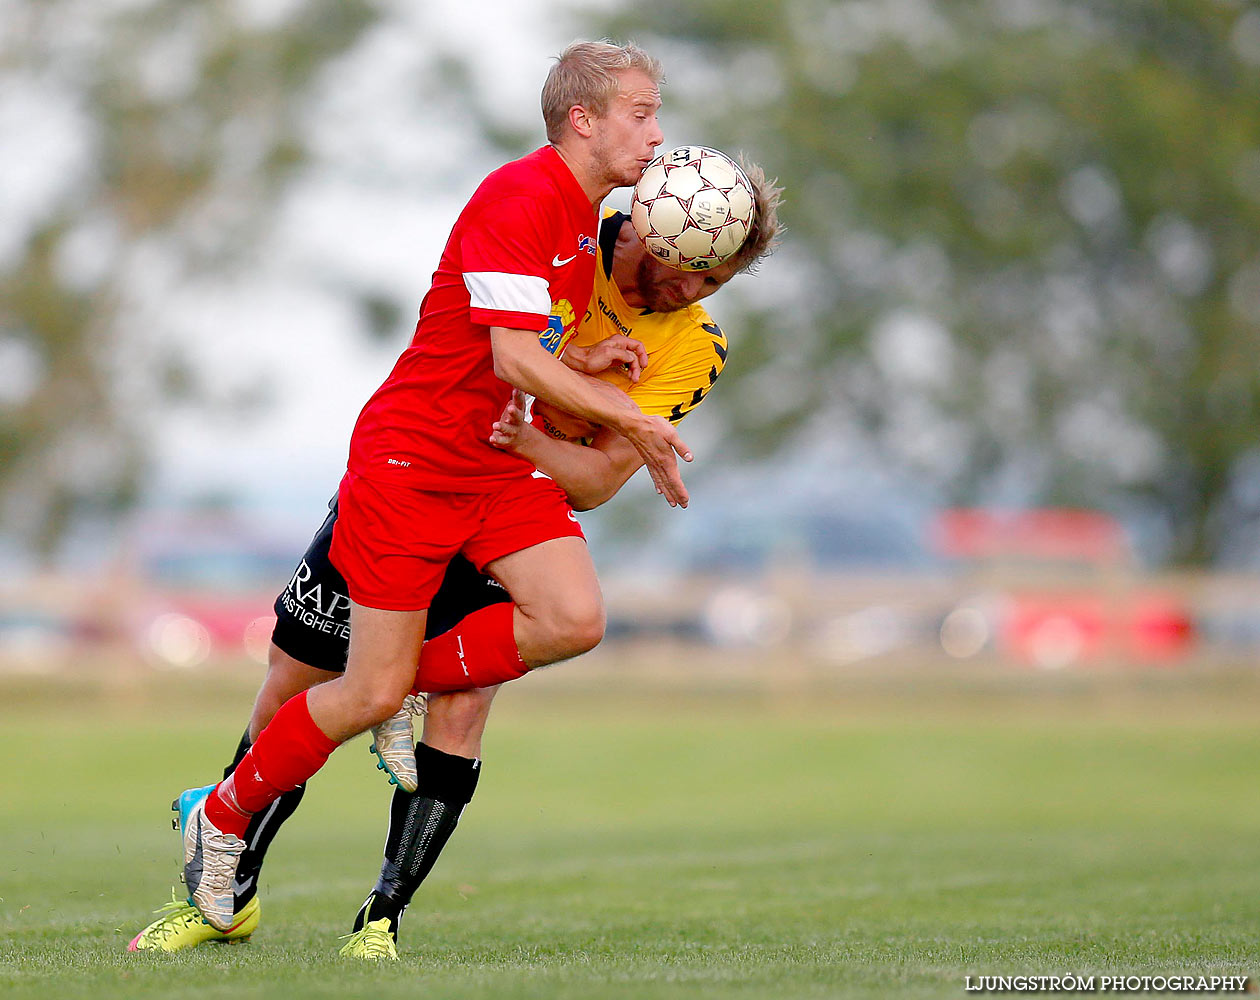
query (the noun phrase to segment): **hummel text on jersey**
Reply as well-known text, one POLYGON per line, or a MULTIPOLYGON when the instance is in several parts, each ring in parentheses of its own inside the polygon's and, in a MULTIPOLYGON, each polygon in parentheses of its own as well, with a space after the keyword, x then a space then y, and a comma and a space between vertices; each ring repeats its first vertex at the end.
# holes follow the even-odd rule
POLYGON ((624 335, 630 336, 631 329, 623 323, 612 308, 607 305, 603 297, 599 295, 598 304, 601 313, 624 335))

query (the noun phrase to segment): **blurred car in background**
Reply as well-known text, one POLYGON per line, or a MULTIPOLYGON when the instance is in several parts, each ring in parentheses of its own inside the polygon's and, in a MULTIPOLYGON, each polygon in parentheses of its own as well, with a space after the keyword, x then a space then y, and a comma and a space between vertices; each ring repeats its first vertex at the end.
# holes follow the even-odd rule
POLYGON ((935 644, 935 629, 949 593, 939 573, 939 564, 925 543, 918 512, 889 505, 882 509, 809 503, 770 502, 756 495, 710 505, 709 517, 659 547, 671 557, 667 569, 658 565, 639 574, 629 573, 615 561, 601 571, 609 617, 607 639, 663 638, 733 649, 769 649, 787 644, 832 664, 856 663, 912 647, 929 648, 935 644))
POLYGON ((1187 598, 1175 589, 1140 577, 1127 534, 1115 517, 1093 510, 1045 509, 1010 511, 955 509, 940 513, 933 532, 936 550, 954 562, 968 591, 945 615, 940 626, 940 643, 947 655, 964 660, 989 651, 1014 662, 1048 669, 1099 664, 1173 665, 1186 657, 1195 642, 1194 614, 1187 598))
POLYGON ((0 671, 25 673, 45 673, 65 668, 101 640, 101 633, 88 612, 91 596, 89 590, 77 576, 37 574, 7 579, 0 591, 0 671))
POLYGON ((789 504, 730 504, 676 542, 672 573, 600 573, 606 584, 610 640, 657 637, 733 649, 792 648, 794 654, 837 666, 984 660, 1048 669, 1098 665, 1174 665, 1185 659, 1197 643, 1196 614, 1189 589, 1140 571, 1124 527, 1114 518, 1098 511, 1047 509, 1012 511, 956 509, 930 513, 893 505, 880 509, 790 509, 789 504))
POLYGON ((246 658, 264 664, 275 618, 272 604, 294 569, 294 550, 263 536, 259 530, 224 514, 143 517, 137 521, 124 548, 108 576, 108 584, 97 605, 97 618, 147 663, 161 667, 190 669, 214 659, 246 658))

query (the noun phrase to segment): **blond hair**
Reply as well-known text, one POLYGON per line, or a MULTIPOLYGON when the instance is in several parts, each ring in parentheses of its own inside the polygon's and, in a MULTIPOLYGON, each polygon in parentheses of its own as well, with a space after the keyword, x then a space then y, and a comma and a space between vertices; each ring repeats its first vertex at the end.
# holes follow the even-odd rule
POLYGON ((746 160, 742 154, 739 158, 740 166, 752 186, 755 199, 755 208, 749 231, 741 248, 731 257, 736 273, 751 272, 755 271, 759 262, 771 253, 778 246, 783 228, 777 216, 783 190, 774 180, 767 179, 764 170, 756 164, 746 160))
POLYGON ((633 43, 621 45, 603 40, 598 42, 580 41, 571 43, 557 58, 549 73, 542 89, 541 104, 548 142, 556 143, 563 136, 570 108, 580 105, 597 117, 607 113, 620 88, 619 72, 631 69, 642 71, 658 85, 664 80, 661 64, 633 43))

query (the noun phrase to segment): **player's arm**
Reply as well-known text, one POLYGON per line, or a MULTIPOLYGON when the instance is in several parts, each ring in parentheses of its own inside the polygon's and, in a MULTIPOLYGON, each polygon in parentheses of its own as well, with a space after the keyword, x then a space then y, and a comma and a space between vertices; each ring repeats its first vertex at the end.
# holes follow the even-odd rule
POLYGON ((544 450, 539 451, 540 462, 534 463, 559 483, 566 478, 569 484, 563 487, 575 510, 591 510, 610 500, 643 464, 643 459, 626 438, 609 429, 600 429, 589 447, 554 439, 542 434, 544 450))
POLYGON ((686 505, 689 498, 678 470, 676 455, 690 462, 693 456, 674 427, 662 417, 646 415, 616 389, 572 371, 543 348, 536 332, 490 327, 495 373, 497 377, 559 409, 612 429, 624 436, 647 465, 657 489, 671 505, 686 505))
POLYGON ((575 510, 591 510, 611 498, 643 463, 637 451, 625 438, 613 431, 601 430, 589 446, 553 438, 525 420, 524 401, 517 392, 493 427, 489 443, 524 457, 556 482, 566 494, 575 510))

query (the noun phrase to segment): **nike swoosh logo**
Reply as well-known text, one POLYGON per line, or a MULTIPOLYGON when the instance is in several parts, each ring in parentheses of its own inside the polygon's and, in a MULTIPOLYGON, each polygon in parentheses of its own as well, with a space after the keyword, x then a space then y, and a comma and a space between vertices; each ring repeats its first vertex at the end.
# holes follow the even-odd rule
POLYGON ((235 878, 232 887, 234 895, 239 895, 251 887, 257 877, 252 875, 243 882, 235 878))
POLYGON ((553 257, 552 265, 555 267, 559 267, 564 265, 575 259, 576 254, 562 260, 560 258, 558 254, 553 257))
POLYGON ((201 837, 201 813, 196 816, 195 848, 192 857, 185 868, 186 884, 190 894, 194 894, 201 880, 203 868, 203 847, 201 837))

